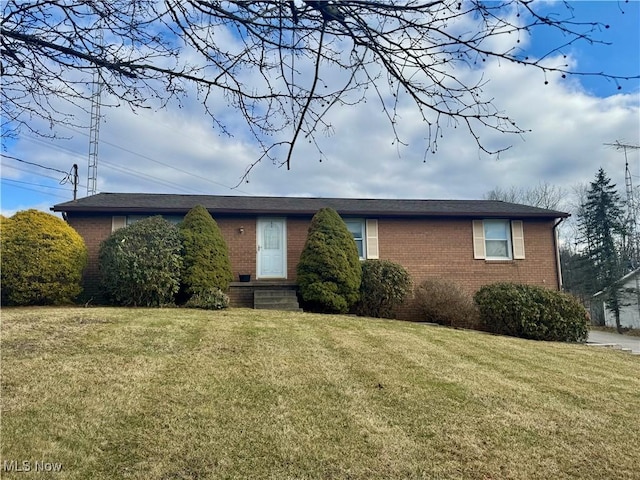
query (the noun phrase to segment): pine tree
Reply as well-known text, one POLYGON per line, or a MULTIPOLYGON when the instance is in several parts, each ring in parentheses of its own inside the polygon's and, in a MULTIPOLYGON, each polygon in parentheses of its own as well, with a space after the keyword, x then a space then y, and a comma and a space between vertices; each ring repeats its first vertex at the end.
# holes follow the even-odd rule
POLYGON ((621 197, 601 167, 596 175, 595 181, 590 184, 586 200, 578 215, 578 219, 580 232, 586 244, 586 255, 591 261, 594 269, 596 287, 607 292, 606 299, 608 308, 614 313, 617 328, 620 332, 620 320, 621 292, 615 282, 623 276, 624 272, 622 257, 621 240, 625 233, 624 215, 621 197))
POLYGON ((563 289, 580 299, 583 304, 587 305, 593 295, 599 291, 596 285, 596 275, 592 260, 586 254, 575 252, 566 246, 560 248, 560 258, 562 271, 563 289))

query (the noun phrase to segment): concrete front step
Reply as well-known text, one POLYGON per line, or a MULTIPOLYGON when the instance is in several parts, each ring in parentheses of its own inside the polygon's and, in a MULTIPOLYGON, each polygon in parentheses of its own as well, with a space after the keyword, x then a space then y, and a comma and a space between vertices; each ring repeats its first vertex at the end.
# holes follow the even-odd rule
POLYGON ((298 302, 295 290, 288 289, 272 290, 261 290, 263 289, 254 291, 254 309, 266 309, 292 311, 301 311, 298 302))

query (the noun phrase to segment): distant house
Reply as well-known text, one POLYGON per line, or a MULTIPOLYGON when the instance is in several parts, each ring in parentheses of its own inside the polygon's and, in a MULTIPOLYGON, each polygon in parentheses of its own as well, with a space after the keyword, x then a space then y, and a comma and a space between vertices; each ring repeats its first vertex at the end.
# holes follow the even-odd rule
MULTIPOLYGON (((305 242, 311 218, 320 208, 331 207, 341 215, 352 234, 362 259, 386 259, 399 263, 407 269, 416 285, 428 278, 439 277, 454 281, 471 294, 486 283, 506 281, 540 285, 553 289, 561 288, 561 276, 558 258, 556 227, 569 213, 497 201, 481 200, 421 200, 224 196, 156 194, 103 193, 55 205, 51 210, 62 213, 67 222, 81 234, 88 247, 89 261, 84 280, 86 294, 100 300, 98 263, 99 244, 117 229, 149 216, 161 214, 171 221, 179 222, 194 205, 205 206, 218 223, 229 247, 231 263, 236 279, 251 280, 233 282, 229 293, 234 306, 253 306, 254 291, 266 288, 295 289, 297 263, 305 242)), ((399 313, 399 318, 416 319, 416 311, 408 303, 399 313)))
MULTIPOLYGON (((620 315, 620 323, 622 328, 629 328, 640 329, 640 268, 629 273, 620 279, 616 284, 619 288, 621 304, 620 315)), ((606 299, 607 295, 605 291, 597 292, 593 297, 592 319, 602 321, 607 326, 616 327, 615 314, 608 309, 606 299)))

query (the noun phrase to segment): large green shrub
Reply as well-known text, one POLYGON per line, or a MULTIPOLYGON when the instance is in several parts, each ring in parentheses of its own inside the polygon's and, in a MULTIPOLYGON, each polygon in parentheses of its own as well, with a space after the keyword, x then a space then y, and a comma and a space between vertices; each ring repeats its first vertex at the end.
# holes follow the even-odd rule
POLYGON ((107 298, 118 305, 148 306, 157 306, 172 303, 180 285, 180 273, 182 265, 180 236, 177 227, 160 216, 155 216, 140 221, 125 228, 119 229, 101 244, 99 255, 99 266, 102 278, 102 284, 107 298))
POLYGON ((336 313, 345 313, 358 300, 362 272, 356 245, 352 235, 348 230, 344 222, 335 210, 328 208, 323 208, 314 215, 309 228, 306 242, 297 267, 297 278, 304 307, 312 311, 336 313))
POLYGON ((394 311, 397 306, 403 303, 411 292, 411 278, 407 271, 399 264, 385 260, 367 260, 362 263, 362 277, 360 289, 360 298, 356 305, 355 310, 358 315, 383 318, 393 318, 394 311))
POLYGON ((2 304, 11 305, 37 305, 70 303, 82 290, 80 284, 83 270, 87 261, 87 249, 81 236, 70 226, 60 218, 37 210, 32 209, 15 213, 11 218, 3 217, 0 222, 2 243, 1 288, 2 304))
POLYGON ((587 312, 575 298, 567 294, 537 286, 513 284, 509 283, 498 283, 482 287, 476 294, 474 298, 479 308, 482 319, 488 330, 495 333, 531 339, 557 341, 584 342, 587 337, 587 312))
POLYGON ((182 222, 178 226, 183 246, 182 286, 187 295, 192 295, 204 292, 209 292, 213 289, 227 290, 233 278, 227 245, 217 224, 204 206, 196 206, 189 211, 182 222))
POLYGON ((424 281, 417 287, 414 293, 414 300, 422 319, 425 321, 453 327, 478 329, 482 329, 479 319, 479 314, 471 296, 462 290, 456 283, 445 279, 433 278, 424 281))

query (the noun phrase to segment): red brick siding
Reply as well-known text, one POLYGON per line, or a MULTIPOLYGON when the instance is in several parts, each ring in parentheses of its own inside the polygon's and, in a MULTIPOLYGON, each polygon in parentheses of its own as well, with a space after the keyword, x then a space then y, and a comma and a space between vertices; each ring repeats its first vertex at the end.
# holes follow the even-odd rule
MULTIPOLYGON (((542 285, 556 290, 558 282, 554 250, 553 221, 524 221, 525 260, 495 261, 477 260, 473 258, 472 220, 421 220, 379 219, 379 242, 380 258, 390 260, 401 264, 407 269, 416 285, 428 278, 441 278, 454 281, 471 295, 485 284, 504 281, 542 285)), ((417 312, 410 303, 398 313, 401 318, 417 319, 417 312)))
POLYGON ((82 297, 85 301, 91 300, 96 303, 100 303, 104 301, 100 289, 99 283, 98 256, 100 244, 105 239, 111 234, 112 224, 112 216, 95 216, 97 215, 87 216, 74 214, 68 216, 67 222, 83 237, 88 250, 88 263, 83 275, 83 285, 84 289, 82 297))
POLYGON ((252 217, 242 218, 225 217, 221 218, 215 217, 216 221, 228 246, 234 280, 238 282, 240 274, 250 274, 253 281, 256 277, 256 219, 252 217))
MULTIPOLYGON (((554 250, 553 222, 549 220, 540 221, 524 220, 525 259, 500 262, 473 259, 472 224, 471 219, 392 219, 382 218, 378 220, 380 258, 400 263, 407 269, 416 285, 428 278, 439 277, 457 282, 471 294, 484 284, 502 281, 509 281, 541 285, 555 289, 558 283, 554 250)), ((215 216, 216 220, 228 245, 235 282, 240 274, 251 274, 252 280, 256 280, 256 217, 215 216)), ((85 289, 88 296, 99 297, 97 260, 100 242, 111 233, 111 216, 83 216, 69 215, 69 222, 84 238, 89 251, 89 263, 85 273, 85 289)), ((295 281, 297 263, 306 239, 310 217, 288 217, 287 222, 287 280, 295 281)), ((416 312, 409 303, 398 313, 401 318, 416 319, 416 312)))

